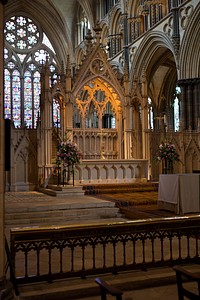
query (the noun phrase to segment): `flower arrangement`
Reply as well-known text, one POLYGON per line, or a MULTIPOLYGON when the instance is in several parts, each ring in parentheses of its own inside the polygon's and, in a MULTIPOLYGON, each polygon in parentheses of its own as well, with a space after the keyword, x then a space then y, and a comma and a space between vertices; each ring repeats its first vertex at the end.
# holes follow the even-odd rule
POLYGON ((65 167, 79 163, 82 156, 81 152, 79 151, 76 143, 69 141, 64 141, 58 146, 57 157, 57 161, 56 161, 58 165, 62 163, 63 163, 65 167))
POLYGON ((175 147, 175 145, 169 142, 162 142, 159 146, 158 153, 155 160, 163 162, 162 163, 162 173, 164 174, 168 174, 173 173, 173 165, 175 161, 180 161, 179 156, 175 147))
POLYGON ((162 142, 159 146, 159 148, 157 158, 158 161, 168 161, 172 162, 176 161, 180 161, 179 158, 179 154, 178 154, 174 144, 165 142, 162 142))

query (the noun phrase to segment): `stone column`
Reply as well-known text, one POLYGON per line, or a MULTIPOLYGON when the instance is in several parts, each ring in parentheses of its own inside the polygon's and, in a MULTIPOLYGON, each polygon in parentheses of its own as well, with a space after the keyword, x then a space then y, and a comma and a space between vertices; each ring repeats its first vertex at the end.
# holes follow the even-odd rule
POLYGON ((4 165, 5 157, 5 135, 4 112, 4 56, 4 5, 8 2, 5 0, 1 0, 0 3, 0 300, 14 299, 14 294, 10 282, 6 279, 5 268, 6 257, 5 256, 5 163, 4 165))
POLYGON ((5 264, 5 250, 4 229, 4 214, 5 210, 4 205, 5 205, 4 201, 5 195, 5 184, 4 151, 4 146, 5 148, 4 141, 5 137, 4 128, 4 106, 3 102, 4 86, 4 70, 2 66, 4 65, 4 28, 3 29, 4 21, 4 7, 1 1, 0 4, 0 67, 0 121, 0 179, 1 177, 0 184, 0 245, 1 243, 0 252, 0 291, 1 289, 1 284, 2 282, 5 278, 4 270, 5 264))
POLYGON ((148 111, 147 98, 143 98, 142 113, 142 159, 146 159, 150 157, 147 157, 148 153, 147 151, 146 138, 146 133, 148 129, 148 111))
POLYGON ((199 100, 200 84, 200 78, 196 78, 198 79, 194 79, 193 97, 194 109, 194 128, 196 129, 200 129, 199 127, 200 125, 200 105, 199 100))
POLYGON ((185 131, 186 127, 186 86, 180 83, 181 89, 181 94, 180 109, 180 120, 182 125, 182 129, 184 129, 185 131))
POLYGON ((193 99, 192 86, 190 82, 187 87, 187 92, 186 96, 187 98, 187 109, 186 107, 187 115, 187 123, 188 123, 187 125, 188 129, 194 129, 193 126, 193 99))
POLYGON ((45 66, 43 66, 43 69, 41 75, 41 94, 40 109, 41 107, 40 114, 40 134, 38 146, 38 164, 40 169, 39 176, 39 184, 44 186, 45 188, 48 184, 48 180, 51 172, 52 166, 52 161, 51 163, 52 155, 52 125, 51 106, 52 106, 50 97, 49 74, 49 69, 48 62, 47 60, 45 66))
POLYGON ((117 148, 118 153, 117 157, 118 159, 122 159, 124 154, 124 148, 123 150, 124 145, 123 136, 122 129, 123 125, 121 124, 123 124, 122 115, 122 109, 120 108, 119 107, 118 112, 117 126, 118 134, 118 150, 117 148))
POLYGON ((197 130, 199 126, 200 114, 199 96, 200 94, 200 78, 195 78, 191 79, 183 79, 178 82, 181 88, 181 103, 180 101, 181 107, 181 119, 182 125, 184 130, 197 130))

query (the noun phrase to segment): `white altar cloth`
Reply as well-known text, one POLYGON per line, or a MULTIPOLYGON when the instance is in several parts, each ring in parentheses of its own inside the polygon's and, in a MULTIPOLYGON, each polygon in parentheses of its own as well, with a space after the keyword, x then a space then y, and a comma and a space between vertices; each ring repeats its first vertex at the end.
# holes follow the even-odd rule
POLYGON ((159 177, 158 203, 158 209, 164 209, 173 211, 177 214, 182 214, 196 212, 200 212, 200 174, 186 173, 188 174, 161 174, 159 177))

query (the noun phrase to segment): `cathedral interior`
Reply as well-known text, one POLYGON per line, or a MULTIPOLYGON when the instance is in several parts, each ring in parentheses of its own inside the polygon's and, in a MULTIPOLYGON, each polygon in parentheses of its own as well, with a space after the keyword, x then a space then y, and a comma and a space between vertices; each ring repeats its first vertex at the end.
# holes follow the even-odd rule
MULTIPOLYGON (((145 182, 157 182, 164 168, 157 156, 161 143, 168 143, 175 148, 179 159, 173 165, 173 173, 199 173, 200 165, 200 0, 194 0, 19 0, 0 0, 1 41, 0 46, 0 172, 1 178, 0 189, 1 205, 0 222, 0 238, 4 236, 3 226, 4 192, 32 191, 47 187, 52 184, 59 185, 64 180, 64 165, 58 166, 57 159, 59 146, 63 143, 68 142, 75 144, 81 154, 80 163, 74 165, 72 185, 145 182)), ((4 256, 0 249, 0 263, 4 256)), ((4 273, 0 265, 0 275, 4 273)))
POLYGON ((76 184, 95 181, 110 182, 116 179, 129 182, 132 178, 145 178, 149 180, 157 180, 162 170, 161 164, 157 163, 155 159, 160 143, 167 141, 175 145, 181 162, 174 165, 174 173, 190 173, 200 168, 200 143, 199 139, 200 121, 199 95, 200 91, 199 72, 199 1, 145 1, 118 1, 112 0, 100 1, 8 1, 4 8, 4 112, 6 139, 6 191, 32 190, 56 180, 56 156, 58 144, 65 140, 74 140, 81 152, 85 168, 76 167, 76 184), (138 165, 132 169, 130 165, 135 161, 138 165), (121 169, 114 166, 120 161, 121 169), (141 165, 141 161, 146 161, 145 167, 141 165), (111 167, 107 166, 107 162, 113 163, 111 167))

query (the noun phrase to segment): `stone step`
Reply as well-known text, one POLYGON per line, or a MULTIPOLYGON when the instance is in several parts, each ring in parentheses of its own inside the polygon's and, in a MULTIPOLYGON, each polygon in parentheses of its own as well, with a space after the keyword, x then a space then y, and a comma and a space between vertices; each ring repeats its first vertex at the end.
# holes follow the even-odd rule
POLYGON ((21 225, 26 226, 34 225, 34 226, 38 225, 48 226, 53 224, 57 224, 80 223, 83 221, 97 220, 110 219, 117 219, 123 217, 119 209, 114 202, 102 200, 99 200, 90 196, 89 197, 84 195, 80 196, 72 195, 65 195, 65 197, 52 197, 44 195, 40 193, 36 194, 32 193, 28 198, 26 195, 20 195, 23 197, 17 197, 13 203, 11 199, 6 201, 5 214, 5 222, 6 226, 17 226, 21 225))
POLYGON ((147 192, 158 191, 158 182, 147 182, 145 183, 129 183, 109 184, 98 184, 84 185, 83 187, 84 192, 85 190, 85 195, 105 194, 127 193, 142 192, 147 192))
POLYGON ((52 196, 60 197, 64 197, 68 195, 76 195, 80 196, 85 194, 85 191, 83 191, 82 186, 74 186, 70 185, 62 187, 63 186, 50 185, 49 184, 47 188, 39 188, 39 192, 52 196))
POLYGON ((58 223, 65 223, 73 220, 75 221, 82 220, 116 218, 121 217, 121 215, 118 208, 108 207, 102 208, 78 209, 74 209, 60 210, 35 212, 17 213, 6 213, 5 222, 6 225, 17 224, 39 224, 43 223, 47 224, 58 223))
MULTIPOLYGON (((43 202, 41 204, 38 200, 38 203, 36 202, 31 205, 30 204, 24 205, 24 202, 21 206, 20 203, 15 206, 11 205, 6 205, 6 209, 5 210, 6 214, 11 214, 12 212, 14 216, 15 214, 30 213, 37 213, 35 214, 42 213, 42 214, 46 211, 50 212, 55 213, 56 210, 61 211, 67 211, 78 210, 80 213, 80 210, 85 210, 94 209, 94 210, 102 208, 106 209, 111 208, 115 208, 115 203, 110 201, 100 201, 96 200, 95 202, 91 201, 92 202, 86 202, 84 198, 84 197, 79 201, 75 202, 75 197, 71 198, 70 197, 70 202, 63 198, 62 202, 51 201, 51 202, 47 200, 47 203, 43 202)), ((53 199, 55 199, 54 196, 53 199)))

